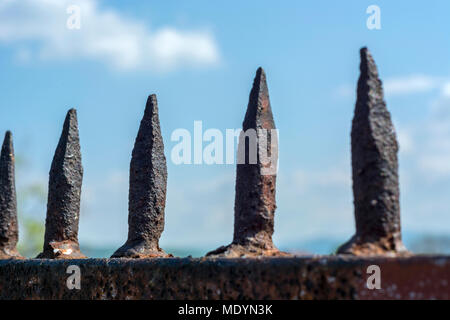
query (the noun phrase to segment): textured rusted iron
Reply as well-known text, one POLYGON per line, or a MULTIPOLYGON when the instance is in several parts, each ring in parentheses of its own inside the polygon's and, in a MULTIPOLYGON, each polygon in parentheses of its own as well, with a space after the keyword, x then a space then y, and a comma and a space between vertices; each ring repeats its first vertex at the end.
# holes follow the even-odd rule
POLYGON ((222 300, 249 299, 321 299, 450 299, 450 257, 439 255, 433 256, 391 257, 358 257, 341 255, 337 256, 294 257, 266 257, 239 259, 220 258, 212 259, 169 258, 159 259, 105 259, 63 260, 10 260, 0 261, 0 299, 180 299, 218 299, 222 300), (68 276, 67 269, 69 265, 77 265, 80 269, 80 280, 81 290, 67 288, 68 276), (380 266, 381 289, 371 289, 367 286, 369 278, 372 274, 367 268, 372 265, 380 266))
POLYGON ((81 190, 83 174, 78 128, 77 114, 75 109, 70 109, 66 116, 61 136, 55 152, 50 171, 49 180, 47 211, 45 230, 45 235, 43 251, 37 258, 61 259, 69 259, 86 258, 80 251, 78 240, 78 232, 81 190))
POLYGON ((22 258, 16 248, 18 240, 17 200, 16 200, 15 177, 15 161, 12 135, 11 131, 7 131, 4 138, 0 156, 0 259, 18 259, 22 258))
POLYGON ((133 150, 130 166, 129 189, 129 215, 128 219, 129 229, 127 242, 114 253, 112 257, 144 258, 157 257, 167 257, 171 255, 164 252, 159 246, 159 239, 164 229, 164 225, 167 179, 167 168, 163 140, 161 133, 156 95, 151 94, 148 99, 133 150))
MULTIPOLYGON (((243 133, 251 130, 267 133, 267 143, 262 145, 258 134, 256 144, 256 163, 251 163, 250 157, 251 151, 251 143, 246 139, 239 140, 238 153, 245 152, 245 163, 237 163, 235 198, 235 205, 234 210, 235 214, 233 242, 227 246, 223 246, 207 254, 209 256, 215 256, 219 255, 227 257, 254 256, 266 256, 287 255, 276 248, 272 240, 272 235, 274 231, 274 217, 276 206, 275 192, 276 186, 276 172, 269 174, 264 174, 263 170, 268 166, 261 161, 261 154, 269 154, 278 148, 272 149, 273 144, 277 144, 276 137, 272 135, 272 130, 276 129, 272 113, 265 73, 263 69, 259 68, 255 76, 243 125, 243 133)), ((276 167, 276 163, 271 165, 276 167)))
POLYGON ((356 227, 356 234, 346 243, 338 249, 338 253, 346 253, 358 255, 391 254, 407 253, 401 239, 398 170, 398 145, 394 128, 389 111, 387 110, 383 95, 382 83, 378 76, 378 72, 374 60, 367 48, 361 48, 360 53, 361 59, 357 93, 357 98, 351 133, 353 187, 356 227))

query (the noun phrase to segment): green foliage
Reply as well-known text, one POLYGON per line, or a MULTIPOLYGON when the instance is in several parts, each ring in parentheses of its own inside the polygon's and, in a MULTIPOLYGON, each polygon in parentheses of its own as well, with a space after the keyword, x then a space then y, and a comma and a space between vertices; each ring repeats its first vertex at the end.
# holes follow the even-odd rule
MULTIPOLYGON (((44 219, 40 218, 45 214, 42 211, 45 206, 46 191, 44 183, 34 182, 19 187, 17 190, 18 202, 18 209, 19 231, 20 240, 17 247, 19 252, 25 257, 32 258, 36 257, 41 252, 43 247, 45 227, 44 223, 44 219)), ((17 171, 25 171, 29 164, 26 158, 22 157, 20 155, 16 157, 16 165, 17 171)))
POLYGON ((36 219, 25 216, 22 216, 21 223, 21 231, 25 234, 18 245, 18 250, 22 255, 26 257, 33 258, 37 256, 37 254, 41 252, 43 247, 44 234, 45 228, 43 222, 36 219))

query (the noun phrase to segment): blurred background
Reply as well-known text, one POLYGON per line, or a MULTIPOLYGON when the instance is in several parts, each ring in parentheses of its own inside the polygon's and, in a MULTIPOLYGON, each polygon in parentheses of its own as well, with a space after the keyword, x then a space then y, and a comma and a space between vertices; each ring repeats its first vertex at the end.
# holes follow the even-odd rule
POLYGON ((159 1, 41 0, 0 0, 0 133, 11 129, 14 135, 20 230, 19 252, 29 257, 37 255, 42 248, 46 207, 48 173, 67 109, 77 108, 84 170, 79 238, 83 253, 93 257, 109 257, 127 238, 128 171, 131 153, 148 94, 158 95, 161 125, 168 164, 168 183, 165 230, 160 242, 162 248, 179 256, 198 256, 232 241, 235 165, 174 165, 169 154, 177 142, 170 141, 174 129, 184 128, 193 133, 193 122, 201 119, 204 129, 241 128, 255 71, 260 65, 266 70, 272 107, 280 138, 280 158, 277 185, 277 206, 274 241, 283 250, 324 254, 331 253, 354 233, 350 157, 350 132, 359 67, 359 48, 367 45, 376 60, 385 90, 385 98, 393 119, 400 144, 400 181, 403 237, 407 248, 418 253, 450 253, 450 61, 449 22, 450 2, 446 1, 301 1, 230 1, 222 2, 202 0, 163 2, 159 1), (381 29, 367 29, 368 5, 377 5, 380 9, 381 29), (66 27, 75 11, 66 11, 72 4, 80 7, 80 29, 66 27))

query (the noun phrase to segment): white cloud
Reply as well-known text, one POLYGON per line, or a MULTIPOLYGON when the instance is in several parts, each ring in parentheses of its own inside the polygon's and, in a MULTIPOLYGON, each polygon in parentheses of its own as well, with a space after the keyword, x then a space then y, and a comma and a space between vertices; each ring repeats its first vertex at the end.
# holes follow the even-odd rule
POLYGON ((286 245, 290 243, 294 247, 298 241, 314 238, 327 237, 333 238, 340 237, 343 241, 352 234, 354 224, 352 198, 352 191, 351 172, 349 154, 340 160, 317 167, 307 167, 297 168, 293 171, 286 169, 281 169, 277 181, 277 210, 275 215, 276 219, 276 238, 286 245))
MULTIPOLYGON (((411 74, 411 75, 392 77, 388 78, 383 81, 383 85, 384 91, 387 96, 398 96, 429 92, 433 90, 439 89, 450 96, 450 82, 446 78, 416 74, 411 74)), ((335 94, 341 97, 351 97, 356 90, 356 85, 345 84, 347 85, 341 85, 335 89, 335 94)))
POLYGON ((204 30, 188 31, 167 27, 150 31, 144 23, 124 16, 113 10, 101 8, 96 0, 24 0, 5 0, 0 5, 0 43, 7 44, 18 44, 22 47, 16 52, 20 60, 24 52, 31 53, 41 59, 59 59, 64 60, 78 58, 84 58, 101 61, 116 68, 127 70, 139 68, 164 71, 187 65, 213 65, 219 61, 219 53, 214 39, 211 33, 204 30), (66 27, 67 19, 71 16, 66 11, 67 7, 74 4, 80 7, 81 29, 70 29, 66 27), (24 50, 24 45, 29 46, 24 50))
MULTIPOLYGON (((235 170, 232 168, 224 168, 224 170, 214 171, 217 173, 207 177, 197 175, 182 181, 178 180, 178 183, 172 185, 169 177, 167 194, 166 211, 166 225, 165 230, 161 239, 161 243, 168 246, 185 246, 188 242, 191 247, 207 247, 211 250, 232 240, 233 231, 235 176, 235 170)), ((186 167, 187 172, 190 170, 186 167)))
POLYGON ((415 151, 415 147, 414 140, 411 133, 408 129, 404 129, 404 128, 397 125, 395 125, 397 137, 399 145, 399 151, 401 155, 405 155, 410 154, 415 151))
POLYGON ((387 95, 402 95, 406 94, 427 92, 436 88, 441 85, 442 80, 440 78, 432 77, 424 75, 410 75, 406 76, 389 78, 384 82, 384 88, 387 95))
POLYGON ((96 176, 88 176, 89 169, 85 167, 85 175, 83 181, 81 196, 81 205, 79 235, 80 242, 101 247, 106 245, 119 246, 125 241, 127 234, 128 227, 127 223, 128 215, 128 170, 115 170, 96 176))
POLYGON ((449 97, 450 99, 450 81, 448 82, 447 82, 443 85, 442 90, 442 96, 447 97, 449 97))
POLYGON ((302 193, 308 192, 310 189, 315 188, 323 189, 324 188, 351 188, 351 172, 345 168, 343 164, 338 166, 325 168, 321 170, 312 170, 298 169, 294 172, 292 176, 293 178, 292 182, 297 192, 302 193))
POLYGON ((450 175, 450 95, 447 95, 448 84, 444 86, 440 96, 431 103, 430 114, 421 127, 417 129, 417 136, 422 135, 422 147, 418 155, 418 166, 428 178, 437 179, 447 179, 450 175))
POLYGON ((355 86, 349 85, 350 84, 345 84, 337 87, 334 91, 334 95, 338 97, 346 98, 351 97, 355 94, 356 90, 355 86))
POLYGON ((420 168, 425 172, 427 172, 432 175, 431 178, 435 179, 442 176, 447 177, 450 175, 450 153, 446 152, 443 150, 436 153, 421 157, 420 156, 419 162, 420 168))
MULTIPOLYGON (((401 156, 410 157, 414 164, 416 172, 413 174, 420 174, 422 178, 428 180, 447 179, 450 175, 450 81, 448 77, 443 77, 413 74, 404 76, 392 77, 383 82, 386 95, 395 96, 407 96, 413 94, 422 94, 427 93, 435 96, 428 105, 424 106, 429 114, 414 124, 396 124, 401 156)), ((342 85, 336 89, 336 93, 342 97, 349 97, 352 91, 350 85, 342 85)))

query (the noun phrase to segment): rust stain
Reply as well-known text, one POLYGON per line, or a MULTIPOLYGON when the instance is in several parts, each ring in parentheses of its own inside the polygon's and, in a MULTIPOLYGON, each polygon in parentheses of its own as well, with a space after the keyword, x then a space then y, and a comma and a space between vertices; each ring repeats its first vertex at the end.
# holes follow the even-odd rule
POLYGON ((274 217, 276 206, 275 192, 276 188, 276 172, 272 174, 263 174, 262 169, 270 164, 263 164, 260 157, 262 151, 270 155, 271 150, 271 142, 276 144, 270 130, 276 129, 271 109, 265 71, 260 67, 256 73, 249 99, 246 113, 243 124, 243 133, 253 129, 257 136, 256 147, 256 163, 250 163, 251 144, 247 139, 239 141, 238 154, 245 152, 245 163, 237 163, 234 215, 235 214, 233 242, 227 246, 223 246, 207 254, 207 256, 241 257, 246 256, 286 256, 290 254, 278 250, 273 243, 272 238, 274 230, 274 217), (262 150, 263 146, 258 135, 261 130, 266 130, 267 137, 266 150, 262 150))
POLYGON ((358 255, 374 255, 385 254, 390 255, 409 254, 401 241, 398 169, 398 145, 390 114, 384 101, 382 83, 378 76, 378 71, 373 58, 367 48, 362 48, 360 52, 361 57, 360 70, 360 76, 358 81, 357 98, 351 133, 353 189, 355 210, 356 232, 352 238, 338 249, 338 253, 358 255))
POLYGON ((105 300, 122 299, 288 299, 311 300, 350 299, 450 299, 450 256, 421 256, 390 258, 386 257, 363 258, 343 255, 343 256, 290 257, 226 258, 203 258, 103 259, 57 260, 8 260, 0 261, 0 299, 101 299, 105 300), (66 285, 68 265, 79 265, 81 272, 81 290, 69 290, 66 285), (366 271, 368 266, 375 264, 381 268, 381 290, 369 290, 366 285, 368 275, 366 271))
POLYGON ((157 100, 156 95, 149 95, 133 150, 130 167, 129 212, 129 229, 127 242, 115 252, 112 257, 145 258, 170 257, 173 255, 165 253, 159 246, 159 239, 164 229, 167 180, 167 168, 163 140, 161 133, 157 100))
POLYGON ((46 222, 45 227, 45 235, 43 252, 39 254, 37 258, 44 259, 74 259, 87 258, 81 253, 78 242, 78 231, 80 207, 81 190, 83 174, 83 169, 81 161, 81 155, 78 129, 77 114, 75 109, 70 109, 67 113, 62 132, 52 163, 50 172, 46 222))

